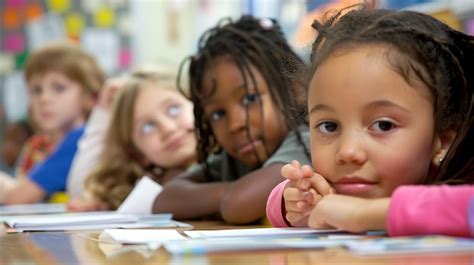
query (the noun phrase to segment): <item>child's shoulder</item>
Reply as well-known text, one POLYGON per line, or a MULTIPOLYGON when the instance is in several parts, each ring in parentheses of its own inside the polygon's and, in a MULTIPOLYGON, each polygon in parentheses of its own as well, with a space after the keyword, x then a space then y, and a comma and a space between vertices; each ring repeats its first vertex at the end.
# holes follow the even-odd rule
POLYGON ((241 162, 237 160, 224 151, 218 152, 220 153, 210 155, 207 159, 208 170, 209 171, 207 176, 205 172, 204 164, 197 164, 191 167, 186 171, 189 175, 201 177, 207 181, 232 181, 238 179, 242 176, 252 171, 252 168, 246 166, 241 162))
POLYGON ((298 160, 303 164, 311 164, 310 158, 307 153, 307 150, 310 150, 310 136, 309 127, 306 125, 300 125, 297 129, 290 131, 277 149, 265 162, 263 166, 266 166, 275 163, 281 163, 285 164, 290 163, 294 160, 298 160))

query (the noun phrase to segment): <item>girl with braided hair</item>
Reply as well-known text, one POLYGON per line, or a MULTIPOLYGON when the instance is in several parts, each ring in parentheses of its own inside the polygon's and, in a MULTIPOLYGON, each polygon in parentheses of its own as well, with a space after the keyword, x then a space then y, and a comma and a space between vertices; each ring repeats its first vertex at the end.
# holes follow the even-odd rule
POLYGON ((459 236, 474 236, 473 136, 474 38, 452 29, 428 15, 407 11, 353 9, 341 17, 341 11, 322 25, 316 21, 313 25, 319 34, 313 46, 311 80, 309 84, 308 104, 311 133, 312 168, 297 162, 283 166, 282 173, 288 180, 278 185, 269 197, 267 209, 271 223, 276 226, 308 226, 317 228, 334 227, 355 232, 387 228, 389 235, 440 234, 459 236))
POLYGON ((228 20, 220 23, 203 34, 199 41, 198 53, 184 61, 190 61, 189 74, 190 93, 194 108, 196 135, 198 142, 198 159, 200 164, 187 171, 181 178, 177 178, 167 184, 155 201, 154 212, 170 212, 178 219, 185 219, 219 215, 227 222, 238 224, 255 222, 264 217, 266 199, 274 186, 283 180, 280 171, 283 165, 296 158, 309 162, 309 136, 303 99, 304 88, 301 81, 293 78, 297 72, 306 70, 305 63, 291 50, 276 20, 260 19, 249 16, 244 16, 234 22, 228 20))

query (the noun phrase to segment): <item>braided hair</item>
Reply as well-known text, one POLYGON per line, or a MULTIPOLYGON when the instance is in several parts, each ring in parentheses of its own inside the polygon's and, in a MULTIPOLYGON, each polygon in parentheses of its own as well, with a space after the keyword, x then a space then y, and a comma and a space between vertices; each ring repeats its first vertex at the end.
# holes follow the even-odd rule
MULTIPOLYGON (((307 113, 304 94, 305 90, 304 80, 300 79, 297 73, 306 70, 306 65, 289 46, 280 27, 276 21, 271 19, 259 19, 246 15, 234 22, 230 19, 221 20, 217 25, 203 33, 198 42, 198 50, 196 55, 186 58, 181 64, 178 76, 177 86, 183 91, 181 83, 183 66, 189 60, 189 85, 190 99, 194 105, 195 124, 198 143, 198 161, 205 164, 205 170, 208 174, 207 156, 221 149, 212 131, 210 123, 205 116, 202 101, 203 97, 207 97, 215 93, 217 79, 213 76, 213 87, 208 95, 202 94, 203 77, 208 71, 212 70, 215 60, 224 57, 230 58, 240 71, 244 79, 244 86, 247 91, 251 83, 259 93, 255 78, 250 70, 251 66, 258 70, 263 77, 269 88, 271 97, 279 112, 284 116, 287 127, 292 130, 296 129, 299 125, 307 123, 307 113)), ((299 142, 303 147, 309 159, 309 150, 303 142, 301 134, 295 130, 299 142)), ((263 117, 263 113, 259 114, 263 117)))
POLYGON ((437 132, 444 132, 448 130, 453 130, 457 133, 453 143, 434 178, 426 179, 424 183, 474 183, 473 143, 474 139, 472 124, 473 120, 474 58, 474 37, 457 31, 428 15, 410 11, 370 10, 360 5, 341 10, 323 23, 316 21, 311 25, 319 33, 313 45, 311 59, 312 64, 310 78, 314 73, 320 64, 337 50, 366 45, 387 45, 391 50, 385 55, 390 67, 401 75, 407 83, 414 85, 418 80, 428 87, 433 97, 434 103, 434 119, 437 132))

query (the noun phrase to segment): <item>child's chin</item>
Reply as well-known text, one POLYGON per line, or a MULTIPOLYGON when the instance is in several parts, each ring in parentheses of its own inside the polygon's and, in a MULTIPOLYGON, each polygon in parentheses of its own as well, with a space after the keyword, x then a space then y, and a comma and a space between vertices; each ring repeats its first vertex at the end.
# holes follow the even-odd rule
POLYGON ((254 156, 256 155, 249 154, 249 155, 242 157, 239 158, 238 160, 239 160, 248 167, 253 168, 254 168, 258 166, 266 160, 268 158, 264 157, 260 158, 262 160, 260 161, 254 156))

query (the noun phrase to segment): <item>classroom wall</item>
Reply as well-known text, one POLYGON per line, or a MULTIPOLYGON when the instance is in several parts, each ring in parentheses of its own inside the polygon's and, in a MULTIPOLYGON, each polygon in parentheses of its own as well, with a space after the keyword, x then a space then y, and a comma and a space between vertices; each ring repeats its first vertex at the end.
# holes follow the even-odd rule
POLYGON ((133 48, 137 65, 152 63, 157 63, 166 65, 175 69, 183 58, 196 50, 196 42, 199 36, 204 30, 213 25, 221 18, 229 16, 236 17, 241 11, 241 0, 235 0, 225 1, 219 0, 211 0, 207 1, 137 1, 131 2, 131 14, 134 29, 133 48))
MULTIPOLYGON (((184 57, 196 51, 196 42, 201 33, 209 27, 215 25, 220 18, 227 17, 235 18, 244 13, 250 13, 262 17, 277 17, 292 45, 300 52, 312 41, 312 30, 307 22, 315 18, 307 15, 325 9, 334 4, 338 7, 347 2, 359 2, 363 0, 266 0, 1 0, 0 5, 1 24, 0 28, 0 103, 6 104, 6 115, 9 120, 25 118, 27 101, 21 70, 30 50, 45 41, 64 38, 78 42, 95 54, 107 71, 112 74, 127 70, 131 67, 150 63, 161 64, 174 72, 184 57), (28 28, 36 28, 36 33, 29 34, 28 28), (22 15, 15 18, 14 12, 22 15), (303 42, 299 37, 304 34, 303 42)), ((382 4, 389 6, 393 2, 401 6, 426 13, 437 12, 437 17, 462 30, 474 35, 474 7, 473 0, 440 0, 436 1, 418 0, 378 0, 382 4), (406 6, 406 4, 420 1, 425 3, 406 6)), ((0 119, 0 137, 2 124, 0 119)))
POLYGON ((105 1, 101 0, 1 0, 0 5, 0 101, 5 108, 5 119, 10 120, 18 120, 26 117, 27 100, 26 87, 23 78, 23 71, 24 65, 31 51, 38 48, 51 41, 67 41, 78 44, 95 56, 101 65, 110 75, 126 69, 132 64, 132 53, 130 47, 130 32, 127 25, 129 20, 128 1, 124 0, 105 1))

